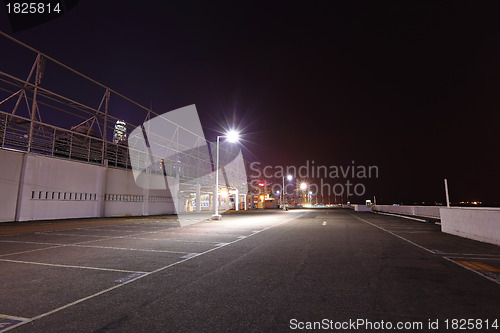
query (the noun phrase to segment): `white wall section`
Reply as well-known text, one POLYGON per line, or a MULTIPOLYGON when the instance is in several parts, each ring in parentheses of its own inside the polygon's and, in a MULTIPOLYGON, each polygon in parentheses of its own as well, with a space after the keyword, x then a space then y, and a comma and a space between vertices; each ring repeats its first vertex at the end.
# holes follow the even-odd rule
POLYGON ((464 208, 460 207, 444 208, 444 207, 440 209, 441 215, 441 226, 443 232, 480 241, 498 245, 500 245, 500 208, 464 208))
MULTIPOLYGON (((71 218, 138 215, 174 214, 174 210, 170 194, 167 190, 150 190, 146 194, 144 189, 138 187, 135 183, 132 171, 116 169, 67 160, 0 149, 0 158, 2 165, 0 175, 0 222, 71 218)), ((164 181, 162 177, 158 177, 158 181, 164 181)))
POLYGON ((372 207, 374 211, 386 212, 389 213, 424 217, 435 218, 440 219, 440 206, 410 206, 400 205, 396 206, 390 205, 376 205, 372 207))

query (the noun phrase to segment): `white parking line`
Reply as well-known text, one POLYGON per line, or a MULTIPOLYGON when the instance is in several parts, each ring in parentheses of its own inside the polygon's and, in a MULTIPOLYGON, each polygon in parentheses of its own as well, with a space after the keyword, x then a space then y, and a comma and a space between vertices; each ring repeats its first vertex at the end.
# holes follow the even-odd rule
POLYGON ((248 239, 262 232, 278 226, 292 221, 303 216, 309 214, 306 212, 279 223, 270 226, 260 230, 250 235, 246 238, 242 239, 237 239, 226 244, 226 246, 220 247, 214 247, 206 251, 196 254, 194 254, 185 259, 175 262, 142 275, 135 279, 128 281, 122 283, 112 287, 105 289, 101 291, 67 304, 52 310, 41 314, 32 318, 31 317, 31 321, 39 319, 55 313, 72 306, 91 299, 104 294, 128 284, 137 281, 150 275, 156 273, 160 272, 169 268, 193 259, 208 253, 225 248, 229 245, 248 239))
POLYGON ((185 240, 180 239, 160 238, 151 238, 131 237, 127 237, 127 239, 142 240, 162 241, 171 241, 178 242, 193 243, 212 244, 216 244, 220 242, 212 241, 205 241, 185 240))
POLYGON ((395 233, 377 225, 368 221, 364 219, 354 215, 350 213, 348 213, 348 214, 361 221, 371 225, 390 234, 407 242, 411 244, 428 252, 435 254, 435 252, 434 251, 424 247, 409 240, 403 237, 398 235, 395 233))
POLYGON ((110 236, 105 236, 82 234, 73 234, 67 233, 69 234, 61 233, 53 233, 45 232, 41 232, 36 234, 42 234, 52 236, 50 235, 63 236, 73 236, 78 237, 76 236, 83 237, 88 237, 105 238, 110 236))
POLYGON ((190 253, 188 252, 179 251, 161 250, 148 249, 128 248, 117 247, 107 246, 100 246, 84 245, 70 244, 69 247, 79 247, 88 248, 109 249, 114 249, 119 250, 134 251, 153 252, 164 253, 185 254, 190 253))
MULTIPOLYGON (((125 238, 130 238, 131 235, 124 235, 120 236, 103 236, 102 238, 79 242, 63 244, 59 243, 45 242, 20 241, 12 240, 0 240, 0 242, 13 243, 28 244, 49 245, 53 245, 53 246, 37 249, 30 250, 11 253, 4 254, 0 255, 0 257, 8 256, 18 254, 48 250, 49 249, 61 247, 76 246, 84 246, 81 244, 84 244, 106 240, 111 240, 125 238)), ((145 232, 141 232, 134 234, 139 236, 144 234, 155 233, 147 231, 145 232)), ((186 252, 176 252, 179 253, 188 253, 186 252)), ((125 249, 123 248, 116 248, 119 249, 125 249)), ((129 250, 135 250, 131 249, 129 250)), ((135 249, 136 250, 140 249, 135 249)))
POLYGON ((410 217, 410 216, 396 214, 388 213, 378 212, 374 212, 377 214, 391 216, 399 217, 407 219, 415 220, 421 222, 427 223, 427 220, 422 219, 414 217, 410 217))
MULTIPOLYGON (((492 278, 491 277, 481 273, 481 271, 475 270, 465 265, 463 265, 448 257, 442 257, 445 259, 461 267, 473 272, 482 277, 487 279, 500 285, 500 281, 492 278)), ((467 258, 470 259, 472 258, 467 258)))
MULTIPOLYGON (((409 243, 430 253, 438 255, 447 260, 450 261, 459 266, 469 270, 485 278, 498 284, 500 284, 500 281, 494 279, 470 268, 460 264, 455 261, 449 256, 445 253, 435 250, 431 250, 413 242, 390 231, 377 225, 366 220, 349 213, 351 215, 357 219, 361 221, 369 224, 388 233, 409 243)), ((495 257, 490 257, 486 254, 469 254, 471 255, 463 254, 461 255, 457 254, 459 259, 462 255, 468 259, 473 259, 469 256, 487 256, 487 259, 492 259, 495 257)), ((496 256, 495 254, 491 256, 496 256)))
POLYGON ((47 245, 66 245, 64 244, 58 243, 46 242, 42 242, 24 241, 12 241, 0 240, 0 243, 12 243, 29 244, 47 245))
POLYGON ((81 266, 74 265, 54 264, 37 262, 29 261, 14 260, 6 259, 0 259, 0 261, 17 263, 28 264, 41 265, 46 266, 59 267, 70 268, 87 269, 94 270, 107 271, 122 272, 133 273, 137 271, 134 271, 117 269, 101 268, 97 267, 81 266))
POLYGON ((42 250, 44 250, 56 248, 63 247, 67 245, 59 245, 57 246, 52 246, 39 249, 28 250, 24 251, 17 252, 4 254, 0 255, 0 257, 12 255, 19 254, 34 252, 42 250))
POLYGON ((31 321, 31 319, 13 316, 11 316, 0 314, 0 332, 5 332, 26 323, 31 321))

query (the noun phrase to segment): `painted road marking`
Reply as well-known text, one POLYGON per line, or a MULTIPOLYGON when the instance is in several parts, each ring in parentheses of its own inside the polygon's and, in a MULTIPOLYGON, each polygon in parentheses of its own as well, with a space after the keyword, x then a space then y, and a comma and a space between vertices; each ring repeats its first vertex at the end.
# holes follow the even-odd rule
POLYGON ((349 213, 348 214, 361 221, 371 225, 392 235, 415 246, 426 251, 434 254, 435 253, 434 251, 424 247, 399 235, 376 224, 368 221, 353 214, 349 213))
POLYGON ((153 252, 163 253, 184 254, 188 252, 178 251, 165 250, 145 249, 131 248, 113 247, 105 246, 101 246, 81 245, 71 244, 67 246, 74 247, 92 248, 103 249, 108 249, 121 250, 132 251, 153 252))
POLYGON ((427 220, 422 219, 414 217, 403 215, 389 213, 385 213, 376 211, 373 211, 377 214, 379 214, 383 215, 399 217, 407 219, 415 220, 420 222, 427 223, 427 220))
POLYGON ((485 264, 480 262, 462 261, 457 260, 453 260, 447 257, 442 257, 448 260, 465 268, 490 280, 500 285, 500 270, 494 267, 485 264))
POLYGON ((74 268, 84 269, 97 270, 107 271, 126 272, 133 272, 135 271, 117 269, 103 268, 96 267, 82 266, 72 265, 54 264, 37 262, 27 261, 14 260, 4 259, 0 259, 0 261, 17 263, 28 264, 40 265, 47 266, 55 267, 74 268))
POLYGON ((461 265, 474 270, 481 271, 485 271, 500 272, 500 269, 490 266, 480 262, 462 261, 455 261, 461 265))
POLYGON ((200 254, 198 253, 189 253, 181 257, 179 258, 181 259, 186 259, 194 257, 200 254))
MULTIPOLYGON (((481 276, 485 278, 498 284, 500 284, 500 273, 493 267, 483 264, 479 266, 473 266, 460 263, 467 263, 464 261, 460 261, 454 260, 447 256, 448 254, 435 249, 429 249, 422 246, 405 238, 374 223, 372 223, 349 212, 348 214, 361 221, 369 224, 415 246, 433 254, 440 255, 444 259, 448 260, 481 276), (478 270, 471 267, 478 267, 487 268, 490 270, 478 270), (495 269, 492 272, 491 268, 495 269)), ((489 255, 479 254, 475 256, 487 256, 489 255)), ((461 254, 461 256, 470 255, 472 256, 472 254, 461 254)), ((473 263, 477 265, 477 262, 473 262, 473 263)))
POLYGON ((473 257, 475 256, 470 257, 458 256, 450 256, 448 255, 449 258, 456 258, 452 260, 454 260, 458 258, 460 259, 475 260, 500 260, 500 257, 493 257, 481 256, 473 257))
POLYGON ((58 248, 66 246, 64 245, 57 245, 59 246, 54 246, 46 247, 39 249, 28 250, 24 251, 9 253, 0 255, 0 257, 12 255, 28 253, 33 252, 44 250, 58 248))
MULTIPOLYGON (((86 301, 107 293, 123 286, 134 281, 142 278, 165 270, 175 266, 183 263, 193 258, 192 256, 191 258, 183 259, 152 271, 139 276, 137 278, 117 284, 109 288, 100 291, 86 297, 81 298, 77 300, 41 314, 30 319, 27 321, 32 321, 40 319, 58 312, 64 309, 66 309, 75 305, 86 301)), ((283 224, 288 223, 301 217, 308 214, 308 213, 299 214, 299 215, 281 222, 271 225, 263 229, 258 231, 259 232, 265 231, 269 229, 274 228, 283 224)), ((221 247, 215 247, 198 254, 200 256, 217 250, 221 247)), ((235 243, 241 241, 241 239, 237 239, 228 243, 222 243, 226 245, 230 245, 235 243)), ((255 233, 249 236, 253 236, 257 233, 255 233)))
POLYGON ((247 238, 247 236, 241 235, 242 236, 238 236, 237 239, 242 239, 247 238))
POLYGON ((101 236, 97 235, 81 234, 73 234, 67 233, 69 234, 61 233, 54 233, 44 232, 40 232, 36 234, 39 234, 51 236, 53 235, 58 236, 63 236, 88 237, 103 238, 114 237, 112 236, 101 236))
POLYGON ((205 241, 185 240, 180 239, 164 238, 151 238, 131 237, 127 237, 127 239, 145 240, 156 241, 171 241, 176 242, 195 243, 215 244, 216 244, 219 242, 211 241, 205 241))
POLYGON ((14 328, 30 321, 32 321, 30 319, 12 316, 2 315, 0 315, 0 332, 4 332, 6 331, 14 328))
MULTIPOLYGON (((83 244, 101 241, 104 239, 95 239, 93 240, 80 242, 69 244, 50 243, 42 242, 18 241, 0 240, 0 242, 19 243, 33 244, 46 245, 54 245, 54 246, 43 248, 30 250, 4 254, 0 255, 0 257, 18 254, 33 252, 42 251, 46 250, 60 247, 73 246, 77 246, 83 244)), ((118 236, 109 236, 104 240, 108 240, 123 239, 130 238, 130 236, 137 236, 145 234, 155 233, 157 232, 140 232, 132 235, 118 236)), ((7 236, 16 236, 14 235, 4 235, 7 236)), ((97 227, 93 228, 94 230, 100 227, 97 227)), ((164 231, 171 230, 169 229, 165 229, 164 231)), ((82 229, 81 227, 76 229, 82 229)), ((185 252, 179 252, 182 253, 187 253, 185 252)), ((104 227, 106 226, 101 226, 104 227)))
POLYGON ((131 281, 136 279, 148 273, 145 272, 135 272, 122 278, 114 281, 112 282, 118 283, 122 283, 131 281))
POLYGON ((494 267, 485 264, 480 262, 462 261, 454 261, 460 265, 469 269, 477 272, 487 277, 496 281, 500 281, 500 270, 494 267))
POLYGON ((219 243, 214 245, 216 247, 222 247, 227 245, 230 243, 219 243))
MULTIPOLYGON (((4 256, 22 253, 28 252, 32 252, 50 249, 60 247, 77 247, 90 248, 107 249, 124 250, 131 251, 154 252, 168 253, 181 254, 188 253, 186 252, 180 251, 162 250, 148 249, 128 248, 107 246, 87 245, 81 245, 92 242, 103 241, 103 239, 81 242, 70 244, 45 243, 31 242, 7 241, 0 241, 0 242, 19 243, 33 244, 42 245, 54 245, 56 246, 26 251, 14 253, 2 254, 0 256, 4 256)), ((115 240, 123 237, 118 237, 116 238, 112 238, 104 239, 105 241, 110 240, 115 240)))
POLYGON ((55 243, 49 242, 42 242, 24 241, 20 241, 4 240, 0 240, 0 242, 7 243, 11 243, 28 244, 46 245, 55 245, 64 246, 68 244, 55 243))
POLYGON ((325 226, 327 225, 327 221, 323 221, 322 225, 325 226))

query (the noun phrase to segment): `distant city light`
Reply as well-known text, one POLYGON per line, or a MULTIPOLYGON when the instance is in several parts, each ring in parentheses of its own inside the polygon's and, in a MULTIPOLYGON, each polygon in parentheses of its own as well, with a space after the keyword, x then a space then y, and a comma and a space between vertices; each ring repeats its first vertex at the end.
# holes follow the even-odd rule
POLYGON ((119 143, 122 141, 126 140, 127 136, 126 130, 127 131, 125 122, 121 120, 117 120, 115 124, 113 136, 113 142, 115 143, 119 143))
POLYGON ((290 182, 293 178, 292 175, 288 175, 287 178, 290 182))
POLYGON ((306 190, 307 188, 307 184, 305 183, 301 183, 300 186, 301 191, 302 190, 306 190))

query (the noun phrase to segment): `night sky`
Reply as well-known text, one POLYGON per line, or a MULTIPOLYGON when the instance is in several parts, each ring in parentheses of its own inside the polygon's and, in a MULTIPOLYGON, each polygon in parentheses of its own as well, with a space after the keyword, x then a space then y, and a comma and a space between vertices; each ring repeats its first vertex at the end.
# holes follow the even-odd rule
MULTIPOLYGON (((195 103, 208 140, 214 140, 217 133, 228 127, 237 126, 242 130, 245 157, 262 165, 305 165, 308 160, 317 165, 352 165, 379 166, 379 178, 355 180, 366 184, 366 195, 351 200, 361 202, 376 195, 378 203, 432 203, 445 201, 443 179, 448 178, 451 202, 478 200, 491 205, 500 203, 498 173, 500 169, 498 142, 500 130, 500 1, 413 1, 362 1, 284 2, 110 1, 81 0, 74 8, 60 17, 39 26, 14 33, 9 25, 4 7, 0 12, 0 29, 5 32, 121 93, 161 113, 195 103)), ((2 38, 0 42, 0 66, 2 70, 28 72, 33 59, 22 59, 9 56, 9 44, 2 38)), ((138 126, 144 119, 144 115, 115 108, 114 115, 138 126)), ((82 94, 81 99, 95 106, 100 102, 82 94)), ((46 115, 44 120, 51 122, 51 115, 46 115)))

